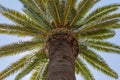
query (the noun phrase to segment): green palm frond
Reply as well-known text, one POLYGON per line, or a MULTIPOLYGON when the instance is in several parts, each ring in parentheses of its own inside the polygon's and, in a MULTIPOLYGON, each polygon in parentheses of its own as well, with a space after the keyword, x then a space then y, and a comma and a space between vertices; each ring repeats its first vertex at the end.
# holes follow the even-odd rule
POLYGON ((23 7, 23 12, 28 16, 38 22, 36 18, 39 17, 37 15, 32 13, 30 10, 25 7, 24 9, 23 7), (34 18, 34 16, 35 16, 35 17, 34 18))
MULTIPOLYGON (((94 19, 94 21, 92 22, 92 21, 88 23, 86 23, 86 24, 97 22, 101 22, 106 21, 118 19, 120 18, 120 13, 114 13, 112 14, 104 15, 99 18, 94 19)), ((83 26, 83 24, 79 26, 78 25, 76 29, 81 28, 79 27, 83 26)), ((83 20, 85 22, 80 22, 82 23, 86 22, 83 20)), ((114 28, 114 27, 113 26, 113 28, 114 28)))
POLYGON ((75 6, 76 0, 67 0, 66 2, 66 6, 64 10, 65 10, 64 13, 64 20, 63 25, 65 26, 67 22, 67 20, 72 10, 75 6))
POLYGON ((40 1, 36 0, 19 0, 24 4, 25 8, 32 9, 30 10, 34 12, 39 16, 44 15, 45 14, 43 10, 42 10, 44 6, 44 10, 46 10, 46 6, 45 5, 46 3, 42 0, 41 1, 41 3, 45 3, 40 6, 40 1), (41 7, 42 5, 42 9, 41 7), (37 2, 38 2, 38 3, 37 4, 37 2))
POLYGON ((89 63, 95 68, 104 73, 107 75, 112 76, 110 77, 118 78, 118 76, 116 72, 111 69, 101 57, 92 51, 88 49, 85 49, 84 47, 84 51, 82 47, 80 47, 80 51, 81 49, 80 54, 88 63, 89 63))
POLYGON ((118 53, 119 55, 120 51, 120 46, 114 44, 109 42, 104 41, 92 40, 87 40, 85 43, 85 45, 90 46, 90 47, 100 51, 109 52, 118 53))
POLYGON ((81 28, 78 33, 85 33, 86 31, 100 29, 107 29, 112 28, 110 26, 115 24, 120 21, 117 19, 114 20, 105 21, 101 21, 97 22, 99 21, 91 23, 90 23, 82 27, 81 28))
POLYGON ((41 76, 43 76, 41 78, 43 79, 41 80, 46 80, 48 69, 48 64, 45 64, 43 68, 41 76))
POLYGON ((0 73, 0 80, 2 80, 7 77, 14 73, 23 68, 26 62, 27 58, 27 56, 25 56, 23 57, 14 63, 12 64, 1 72, 0 73))
MULTIPOLYGON (((76 8, 74 6, 71 11, 70 15, 68 19, 69 22, 71 22, 75 16, 77 12, 76 8)), ((74 28, 74 27, 75 26, 71 27, 74 28)))
POLYGON ((17 11, 9 9, 5 8, 7 9, 5 9, 2 11, 1 11, 3 16, 4 16, 13 21, 23 26, 28 27, 29 31, 31 27, 31 31, 33 29, 38 31, 41 32, 39 31, 46 33, 47 33, 45 30, 38 25, 31 19, 25 15, 17 11))
POLYGON ((70 26, 71 26, 76 23, 80 21, 82 18, 83 20, 83 18, 87 13, 93 6, 95 4, 100 0, 83 0, 79 3, 78 7, 77 12, 75 16, 71 22, 70 21, 70 26))
MULTIPOLYGON (((50 30, 52 26, 51 27, 50 22, 48 18, 42 10, 38 3, 36 2, 39 0, 35 1, 37 0, 19 0, 24 4, 26 11, 25 9, 25 14, 27 10, 27 15, 29 15, 33 16, 32 17, 35 21, 37 23, 43 28, 47 30, 50 30), (31 1, 32 1, 32 2, 31 3, 31 1), (28 13, 29 13, 30 14, 28 14, 28 13)), ((42 2, 44 2, 43 0, 42 2)), ((46 7, 45 5, 44 7, 46 7)), ((47 14, 48 14, 48 13, 47 12, 47 14)))
POLYGON ((17 43, 13 43, 9 45, 4 46, 0 48, 0 57, 7 56, 9 56, 17 54, 21 52, 22 52, 35 49, 39 47, 39 48, 42 47, 43 47, 43 41, 30 41, 22 42, 22 41, 17 43))
POLYGON ((41 70, 41 67, 39 66, 40 69, 34 70, 31 77, 30 76, 30 80, 43 80, 41 79, 40 79, 39 75, 41 70))
POLYGON ((59 7, 59 0, 48 0, 48 8, 50 12, 50 16, 51 15, 53 20, 55 23, 56 24, 61 24, 60 16, 59 7))
POLYGON ((59 6, 59 10, 61 23, 62 25, 64 22, 64 15, 65 17, 64 13, 66 4, 66 1, 64 0, 60 0, 62 1, 58 0, 60 1, 59 6))
POLYGON ((120 24, 118 22, 117 24, 111 25, 110 28, 115 29, 119 29, 120 28, 120 24))
POLYGON ((78 72, 79 73, 83 76, 85 80, 95 80, 88 68, 86 66, 80 58, 79 57, 76 61, 76 66, 75 67, 77 68, 78 72))
POLYGON ((120 17, 120 13, 116 13, 112 14, 106 15, 102 17, 95 20, 95 21, 97 20, 100 21, 98 20, 104 21, 102 20, 106 21, 105 20, 115 19, 119 19, 120 17))
POLYGON ((89 14, 84 21, 85 24, 100 18, 101 17, 111 13, 112 12, 117 10, 118 8, 119 6, 120 8, 120 4, 109 4, 111 5, 104 6, 100 8, 97 9, 89 14))
POLYGON ((42 38, 45 38, 42 34, 38 32, 33 30, 29 30, 28 28, 17 25, 1 24, 0 25, 0 33, 3 34, 7 34, 21 36, 34 36, 42 38))
POLYGON ((36 69, 34 71, 30 79, 31 80, 46 80, 46 75, 48 66, 47 63, 42 64, 44 65, 38 65, 36 69))
POLYGON ((44 65, 39 65, 38 64, 37 69, 35 69, 30 79, 31 80, 46 80, 47 67, 47 64, 45 62, 44 65), (42 74, 43 77, 41 77, 42 74))
POLYGON ((46 55, 44 54, 43 50, 40 50, 36 53, 34 54, 36 54, 32 60, 27 64, 26 65, 24 69, 23 67, 23 70, 16 76, 15 80, 19 80, 30 72, 40 63, 42 63, 42 62, 45 57, 42 57, 46 55))
POLYGON ((47 13, 46 8, 47 10, 46 5, 47 7, 47 1, 43 0, 35 0, 38 5, 39 8, 45 13, 47 13))
POLYGON ((78 39, 82 39, 80 38, 85 39, 89 39, 87 38, 92 39, 99 39, 97 40, 107 39, 113 37, 115 35, 115 31, 107 29, 97 29, 99 30, 94 30, 88 31, 84 33, 78 34, 79 36, 77 37, 81 37, 78 39))

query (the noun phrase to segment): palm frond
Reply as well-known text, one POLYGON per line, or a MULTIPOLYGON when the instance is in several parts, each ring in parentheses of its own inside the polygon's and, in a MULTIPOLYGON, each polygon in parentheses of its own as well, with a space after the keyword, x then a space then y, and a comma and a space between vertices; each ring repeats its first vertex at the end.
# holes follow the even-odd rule
POLYGON ((78 34, 79 35, 78 38, 80 36, 79 40, 80 39, 82 39, 80 38, 85 39, 94 39, 101 40, 110 38, 114 36, 115 35, 115 31, 107 29, 97 29, 99 30, 94 30, 88 31, 84 33, 78 34))
POLYGON ((101 17, 102 17, 109 14, 110 13, 117 10, 118 8, 119 6, 120 8, 120 4, 109 4, 111 5, 104 6, 100 8, 97 9, 89 14, 86 18, 83 23, 85 24, 100 18, 101 17))
POLYGON ((115 29, 119 29, 120 28, 120 24, 118 22, 117 24, 111 25, 110 28, 115 29))
POLYGON ((15 80, 19 80, 30 72, 41 62, 42 64, 42 59, 46 57, 43 57, 43 54, 45 56, 44 52, 42 51, 44 50, 40 50, 36 53, 34 54, 36 54, 32 60, 32 61, 28 63, 25 67, 26 68, 22 68, 24 69, 16 76, 15 80))
POLYGON ((53 20, 55 23, 56 24, 61 24, 60 16, 59 7, 59 0, 49 0, 48 3, 48 7, 50 14, 51 15, 53 20))
MULTIPOLYGON (((46 14, 45 16, 45 14, 42 10, 38 3, 36 2, 39 0, 35 1, 37 0, 20 0, 24 5, 24 6, 27 11, 27 14, 26 12, 25 10, 25 12, 26 14, 33 16, 32 17, 35 21, 37 23, 43 28, 47 30, 50 30, 52 26, 51 26, 48 18, 46 14), (31 3, 31 1, 32 1, 32 2, 31 3), (28 13, 29 11, 29 14, 28 13)), ((45 6, 44 6, 45 8, 47 7, 45 6)), ((42 2, 44 2, 43 0, 42 2)), ((48 14, 48 13, 47 12, 47 14, 48 14)))
POLYGON ((101 16, 102 17, 97 18, 90 22, 84 24, 85 20, 84 19, 82 23, 81 21, 82 24, 77 25, 75 28, 75 30, 76 30, 84 25, 88 24, 94 22, 92 23, 96 22, 100 22, 112 20, 119 19, 120 17, 120 13, 112 13, 114 14, 109 14, 101 16))
POLYGON ((86 66, 80 58, 79 57, 76 61, 76 65, 74 66, 78 69, 78 73, 79 73, 83 76, 85 80, 95 80, 88 68, 86 66))
POLYGON ((45 13, 47 13, 47 11, 46 8, 47 10, 46 4, 47 6, 47 1, 43 0, 36 0, 36 2, 39 8, 45 13))
POLYGON ((47 63, 43 63, 45 64, 38 65, 34 72, 33 73, 30 79, 31 80, 46 80, 47 71, 48 65, 47 67, 47 63))
POLYGON ((28 10, 31 11, 31 13, 34 13, 30 15, 33 15, 33 19, 36 16, 37 17, 38 16, 38 19, 36 18, 35 20, 36 20, 36 22, 38 22, 39 25, 43 26, 43 28, 45 28, 46 30, 51 30, 52 26, 50 22, 50 19, 49 18, 50 16, 49 17, 50 13, 48 12, 47 3, 45 0, 41 0, 40 2, 39 0, 32 0, 32 3, 30 4, 31 0, 28 0, 26 1, 26 7, 28 10), (43 5, 39 4, 39 3, 43 3, 43 5), (43 9, 43 7, 45 8, 43 9), (41 6, 38 5, 41 5, 41 6), (41 8, 42 5, 42 8, 41 8), (34 15, 36 15, 34 16, 34 15), (44 11, 43 11, 44 10, 44 11), (41 23, 40 23, 41 22, 41 23))
POLYGON ((113 77, 117 79, 118 77, 117 73, 111 69, 101 57, 92 51, 88 49, 83 48, 85 49, 83 50, 84 49, 80 47, 80 55, 90 64, 95 68, 109 76, 113 77))
POLYGON ((75 6, 76 2, 76 0, 67 0, 66 2, 66 6, 64 10, 65 10, 64 13, 64 20, 63 25, 65 26, 67 22, 67 20, 72 10, 75 6))
POLYGON ((100 21, 98 20, 104 21, 102 20, 106 21, 105 20, 118 19, 120 18, 120 13, 116 13, 112 14, 106 15, 95 20, 95 21, 97 20, 100 21))
POLYGON ((65 11, 66 1, 64 0, 58 0, 60 1, 59 4, 59 10, 61 23, 62 25, 64 22, 64 15, 65 17, 64 12, 65 11))
MULTIPOLYGON (((70 13, 68 20, 69 24, 71 22, 77 13, 77 11, 75 7, 73 7, 70 13)), ((71 27, 71 28, 75 28, 73 27, 75 26, 71 27)))
POLYGON ((22 42, 22 41, 17 43, 13 43, 9 45, 4 46, 0 48, 0 57, 7 56, 9 56, 17 54, 21 52, 27 51, 30 50, 35 49, 39 47, 39 48, 42 47, 43 47, 43 41, 30 41, 22 42))
POLYGON ((7 77, 14 73, 23 68, 27 59, 27 56, 25 56, 23 57, 14 63, 12 64, 1 72, 0 75, 0 80, 2 80, 7 77))
POLYGON ((100 29, 107 29, 112 28, 110 26, 115 24, 120 21, 118 20, 120 19, 115 19, 113 20, 103 21, 101 21, 97 22, 99 21, 91 23, 90 23, 82 27, 81 28, 78 33, 81 33, 79 34, 84 33, 86 32, 86 31, 100 29))
POLYGON ((42 80, 46 80, 48 69, 48 64, 45 64, 42 71, 44 73, 41 74, 42 78, 42 80))
MULTIPOLYGON (((30 80, 43 80, 39 78, 40 70, 38 69, 36 70, 34 70, 31 77, 30 76, 30 80)), ((40 67, 39 67, 40 69, 42 68, 40 67)))
POLYGON ((100 0, 82 0, 79 4, 78 6, 77 13, 73 19, 70 23, 70 27, 71 26, 76 23, 80 21, 86 14, 93 6, 95 4, 100 0))
POLYGON ((34 36, 42 38, 45 38, 42 34, 38 32, 33 30, 29 30, 28 28, 17 25, 1 24, 0 25, 0 33, 3 34, 7 34, 21 36, 34 36))
POLYGON ((107 52, 111 52, 120 54, 120 46, 114 44, 109 42, 96 40, 88 40, 85 42, 85 46, 86 45, 97 50, 107 52))
POLYGON ((42 27, 38 25, 34 22, 36 21, 34 21, 25 15, 17 11, 6 8, 6 9, 3 10, 5 11, 1 11, 3 16, 7 17, 8 19, 12 20, 12 21, 17 23, 28 28, 29 30, 31 27, 31 31, 33 29, 39 31, 40 33, 40 31, 44 33, 47 33, 46 30, 42 29, 44 28, 40 28, 42 27))

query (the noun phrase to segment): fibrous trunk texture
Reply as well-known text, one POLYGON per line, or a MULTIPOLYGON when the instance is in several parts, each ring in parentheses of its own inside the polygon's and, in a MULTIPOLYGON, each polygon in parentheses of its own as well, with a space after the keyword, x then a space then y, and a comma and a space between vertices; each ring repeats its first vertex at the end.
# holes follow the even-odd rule
POLYGON ((53 37, 55 38, 53 38, 47 42, 48 44, 47 43, 48 56, 49 60, 48 69, 47 80, 76 80, 75 75, 75 61, 77 54, 77 50, 75 49, 77 45, 77 42, 73 36, 70 35, 72 34, 64 33, 58 33, 53 37))

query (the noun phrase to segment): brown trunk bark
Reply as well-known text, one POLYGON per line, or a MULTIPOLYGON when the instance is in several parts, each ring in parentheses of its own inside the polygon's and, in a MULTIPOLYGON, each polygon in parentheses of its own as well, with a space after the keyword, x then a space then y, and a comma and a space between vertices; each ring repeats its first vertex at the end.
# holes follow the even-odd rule
POLYGON ((77 41, 73 39, 75 38, 69 36, 69 35, 68 34, 66 38, 65 34, 60 34, 62 33, 58 34, 53 39, 53 40, 48 41, 50 42, 46 42, 50 44, 48 45, 47 43, 47 48, 49 61, 48 68, 47 79, 45 80, 76 80, 75 75, 75 60, 77 52, 74 47, 76 46, 73 46, 78 44, 74 42, 77 41), (69 37, 72 39, 70 41, 68 38, 69 37), (49 45, 49 49, 48 47, 49 45))

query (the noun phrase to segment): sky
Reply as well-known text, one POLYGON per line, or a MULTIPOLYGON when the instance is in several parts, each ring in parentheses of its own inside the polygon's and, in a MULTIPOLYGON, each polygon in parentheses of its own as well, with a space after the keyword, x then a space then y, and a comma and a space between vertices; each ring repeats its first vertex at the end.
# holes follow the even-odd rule
MULTIPOLYGON (((118 73, 119 77, 117 80, 120 80, 120 55, 116 54, 110 53, 97 52, 98 54, 102 56, 112 69, 116 71, 118 73)), ((31 38, 29 37, 22 37, 12 36, 4 35, 0 35, 0 46, 1 46, 15 42, 17 42, 23 40, 23 41, 28 40, 31 38)), ((16 10, 20 12, 22 12, 23 5, 18 1, 20 0, 0 0, 0 4, 1 4, 6 7, 16 10)), ((17 60, 22 56, 24 55, 15 55, 17 56, 10 57, 0 58, 0 72, 4 69, 9 65, 17 60)), ((107 76, 104 74, 96 70, 90 66, 88 66, 95 78, 95 80, 116 80, 112 78, 107 76)), ((108 4, 116 3, 120 3, 120 0, 102 0, 96 4, 91 10, 92 11, 97 8, 108 4)), ((120 29, 114 31, 116 31, 116 33, 115 37, 114 37, 108 40, 111 42, 119 45, 120 45, 120 29)), ((4 17, 0 15, 0 23, 7 23, 11 24, 13 23, 4 17)), ((14 74, 4 80, 14 80, 14 78, 16 74, 14 74)), ((85 80, 79 75, 77 75, 77 80, 85 80)), ((30 74, 25 77, 26 78, 20 79, 23 80, 29 80, 29 76, 32 74, 30 74)), ((120 8, 119 10, 116 12, 120 12, 120 8)))

